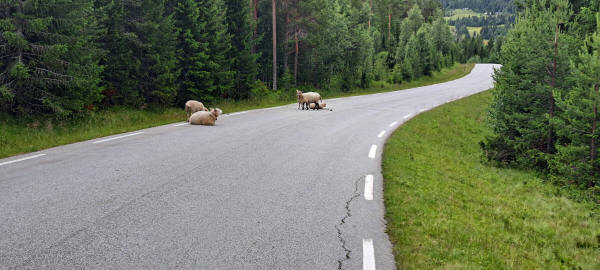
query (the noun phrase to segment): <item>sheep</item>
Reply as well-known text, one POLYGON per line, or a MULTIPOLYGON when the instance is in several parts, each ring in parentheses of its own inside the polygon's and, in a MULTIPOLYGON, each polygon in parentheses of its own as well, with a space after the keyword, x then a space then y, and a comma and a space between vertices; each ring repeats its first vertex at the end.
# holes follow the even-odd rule
POLYGON ((185 103, 185 111, 187 115, 187 120, 189 123, 190 116, 194 113, 200 111, 208 111, 208 110, 201 102, 194 100, 190 100, 185 103))
POLYGON ((311 103, 309 106, 310 109, 315 109, 316 107, 318 111, 318 109, 323 109, 333 111, 329 108, 326 108, 326 103, 322 103, 318 104, 318 108, 315 104, 317 103, 311 103))
POLYGON ((299 105, 299 110, 302 103, 302 108, 304 111, 304 108, 309 109, 309 104, 314 103, 318 104, 319 101, 322 101, 321 95, 315 92, 310 92, 304 93, 300 90, 296 90, 297 92, 297 97, 299 105))
POLYGON ((210 111, 200 111, 193 113, 189 119, 190 124, 195 125, 205 125, 214 126, 218 116, 222 114, 222 110, 218 108, 214 109, 211 108, 210 111))

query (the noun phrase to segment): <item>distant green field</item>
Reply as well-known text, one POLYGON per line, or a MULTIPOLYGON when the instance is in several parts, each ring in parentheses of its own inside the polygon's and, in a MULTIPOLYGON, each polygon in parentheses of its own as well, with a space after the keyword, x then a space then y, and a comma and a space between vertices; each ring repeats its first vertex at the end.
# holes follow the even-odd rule
POLYGON ((468 26, 467 29, 468 31, 470 36, 474 36, 475 32, 478 35, 480 35, 482 28, 483 27, 472 27, 468 26))
POLYGON ((488 17, 485 14, 476 12, 472 10, 454 9, 455 10, 450 10, 446 11, 445 19, 448 20, 454 20, 462 18, 474 16, 477 17, 488 17))
MULTIPOLYGON (((473 36, 476 32, 479 36, 481 33, 482 27, 467 27, 467 29, 469 33, 470 36, 473 36)), ((454 26, 449 26, 452 32, 455 33, 456 33, 456 27, 454 26)))

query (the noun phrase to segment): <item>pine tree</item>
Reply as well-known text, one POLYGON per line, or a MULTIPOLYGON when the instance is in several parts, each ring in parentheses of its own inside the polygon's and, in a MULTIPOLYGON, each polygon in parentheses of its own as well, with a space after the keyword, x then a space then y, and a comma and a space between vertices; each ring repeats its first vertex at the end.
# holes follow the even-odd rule
POLYGON ((557 0, 548 5, 534 6, 530 7, 518 18, 514 28, 510 31, 502 48, 501 59, 503 66, 494 76, 496 83, 495 97, 490 112, 490 123, 497 136, 488 139, 484 146, 489 158, 510 162, 515 161, 522 166, 535 167, 543 169, 547 168, 548 154, 554 153, 554 144, 557 137, 551 121, 557 113, 554 107, 554 93, 563 92, 569 87, 565 82, 569 71, 570 44, 568 36, 560 31, 560 24, 566 16, 567 5, 565 0, 557 0))
POLYGON ((102 68, 98 65, 99 53, 93 41, 97 28, 93 10, 92 0, 42 0, 15 0, 0 2, 0 111, 19 113, 54 113, 61 116, 66 116, 82 110, 100 99, 99 74, 102 68))
POLYGON ((573 66, 573 81, 575 86, 565 96, 557 92, 557 105, 562 111, 561 115, 556 119, 557 132, 567 140, 557 145, 558 152, 552 161, 552 169, 557 173, 566 177, 579 184, 589 187, 600 186, 600 163, 598 159, 598 146, 600 139, 600 117, 598 110, 600 102, 600 14, 597 14, 597 31, 588 38, 573 66))

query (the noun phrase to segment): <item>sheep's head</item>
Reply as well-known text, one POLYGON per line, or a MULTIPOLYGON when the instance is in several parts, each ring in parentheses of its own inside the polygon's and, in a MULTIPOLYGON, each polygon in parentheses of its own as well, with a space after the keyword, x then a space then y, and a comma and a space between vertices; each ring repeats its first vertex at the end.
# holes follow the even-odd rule
POLYGON ((210 111, 210 112, 216 119, 221 113, 222 115, 222 110, 218 108, 215 109, 211 108, 210 111))
POLYGON ((299 90, 296 90, 297 94, 297 98, 300 99, 303 97, 303 92, 299 90))
POLYGON ((326 103, 321 103, 320 106, 321 110, 322 109, 326 107, 326 103))

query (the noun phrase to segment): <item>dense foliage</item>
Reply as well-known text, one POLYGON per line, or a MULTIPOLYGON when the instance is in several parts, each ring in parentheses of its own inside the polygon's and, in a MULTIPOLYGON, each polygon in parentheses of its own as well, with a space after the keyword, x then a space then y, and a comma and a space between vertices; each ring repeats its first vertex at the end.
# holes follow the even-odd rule
POLYGON ((14 115, 39 114, 67 117, 98 108, 121 105, 143 108, 153 104, 179 106, 188 99, 197 99, 209 103, 223 99, 245 99, 275 94, 290 95, 293 87, 335 88, 345 92, 355 88, 368 88, 375 79, 391 83, 411 80, 448 66, 459 60, 468 60, 444 19, 440 3, 435 0, 213 0, 0 0, 0 111, 14 115))
POLYGON ((565 0, 529 0, 522 3, 522 8, 514 27, 509 33, 501 48, 500 61, 504 66, 495 73, 496 87, 495 98, 490 111, 490 124, 496 134, 481 144, 489 159, 527 168, 535 168, 550 173, 556 179, 600 191, 600 163, 598 159, 598 141, 600 137, 598 107, 600 103, 599 89, 600 81, 600 1, 593 0, 569 2, 565 0))

